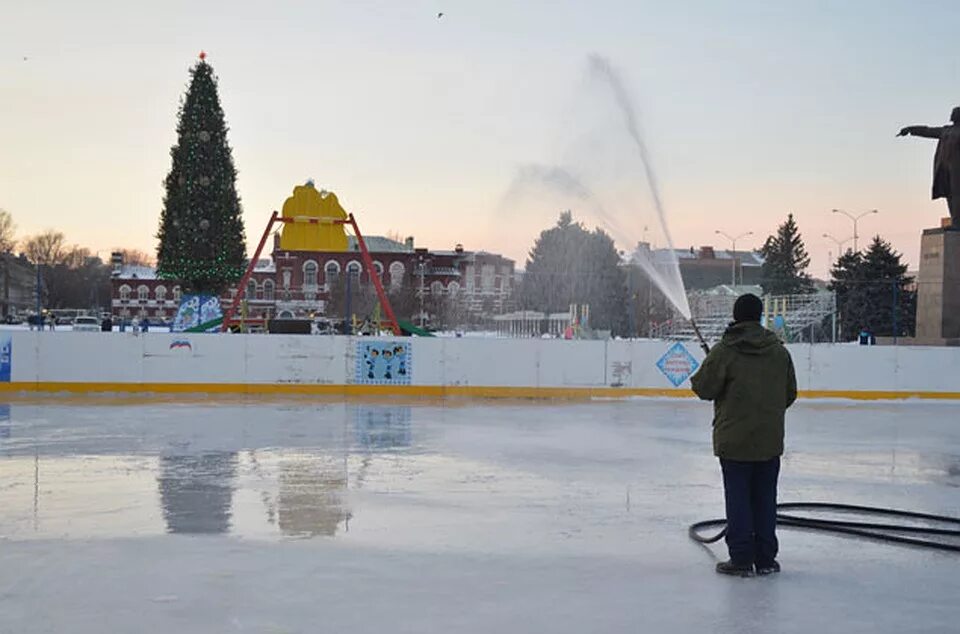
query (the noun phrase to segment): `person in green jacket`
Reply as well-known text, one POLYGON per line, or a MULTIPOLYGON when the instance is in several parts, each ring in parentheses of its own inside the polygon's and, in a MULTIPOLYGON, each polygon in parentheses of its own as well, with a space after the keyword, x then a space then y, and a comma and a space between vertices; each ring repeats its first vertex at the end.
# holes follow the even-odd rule
POLYGON ((775 334, 760 325, 763 303, 756 295, 746 294, 736 300, 733 313, 734 321, 726 330, 721 340, 708 354, 699 370, 691 379, 693 391, 702 399, 714 402, 713 436, 714 453, 719 459, 723 478, 727 524, 726 539, 730 560, 716 564, 717 572, 741 576, 779 572, 776 526, 777 483, 784 444, 784 414, 797 396, 795 372, 789 353, 775 334))

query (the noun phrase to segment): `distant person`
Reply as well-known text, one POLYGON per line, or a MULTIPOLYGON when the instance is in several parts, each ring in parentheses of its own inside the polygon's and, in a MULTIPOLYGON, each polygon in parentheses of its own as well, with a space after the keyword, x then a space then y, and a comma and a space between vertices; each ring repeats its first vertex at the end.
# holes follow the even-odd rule
POLYGON ((718 573, 739 576, 766 575, 780 571, 776 530, 777 483, 784 444, 784 414, 797 396, 795 372, 790 355, 775 334, 760 325, 763 302, 754 294, 745 294, 735 300, 733 320, 721 340, 708 354, 699 370, 691 379, 692 389, 702 400, 714 401, 713 440, 714 453, 720 460, 724 487, 727 527, 726 538, 730 559, 715 565, 718 573))
POLYGON ((141 321, 140 326, 140 330, 143 334, 149 331, 149 322, 146 318, 141 321))
POLYGON ((107 315, 101 322, 101 332, 112 332, 113 325, 111 317, 107 315))
POLYGON ((871 328, 868 326, 863 328, 859 334, 859 345, 876 345, 876 338, 871 328))
POLYGON ((49 314, 47 317, 47 321, 49 329, 49 330, 54 331, 55 329, 56 318, 53 314, 49 314))

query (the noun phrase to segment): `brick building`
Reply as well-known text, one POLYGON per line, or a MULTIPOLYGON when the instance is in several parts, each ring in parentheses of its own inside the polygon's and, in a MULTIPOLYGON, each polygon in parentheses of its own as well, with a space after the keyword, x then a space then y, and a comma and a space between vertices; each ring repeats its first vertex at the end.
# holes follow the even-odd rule
MULTIPOLYGON (((388 292, 410 287, 426 296, 449 298, 459 302, 470 313, 498 313, 504 310, 513 292, 514 261, 500 255, 481 251, 466 251, 459 245, 451 251, 433 251, 415 247, 412 237, 402 242, 378 236, 365 237, 375 271, 388 292)), ((350 275, 362 286, 371 283, 371 272, 365 269, 355 238, 350 236, 347 251, 301 251, 281 249, 279 235, 275 235, 272 256, 258 261, 246 290, 247 316, 252 319, 283 317, 305 318, 325 314, 331 290, 343 276, 350 275)), ((181 287, 174 281, 157 279, 153 268, 138 266, 126 266, 115 255, 112 277, 112 312, 116 317, 171 321, 180 303, 181 287)), ((235 297, 236 289, 230 289, 221 299, 225 306, 235 297)))
POLYGON ((744 251, 716 250, 711 246, 703 246, 698 249, 674 249, 672 253, 670 249, 652 249, 648 243, 638 243, 637 251, 652 259, 654 266, 665 270, 673 266, 673 257, 676 258, 685 289, 704 289, 733 284, 735 273, 737 285, 758 285, 762 278, 763 257, 756 251, 744 251))

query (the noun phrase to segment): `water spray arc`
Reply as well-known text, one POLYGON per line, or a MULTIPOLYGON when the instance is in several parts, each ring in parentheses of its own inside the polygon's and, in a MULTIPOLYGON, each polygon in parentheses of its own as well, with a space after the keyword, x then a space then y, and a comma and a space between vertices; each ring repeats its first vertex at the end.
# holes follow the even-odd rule
POLYGON ((573 115, 563 130, 562 151, 555 162, 527 164, 520 167, 505 195, 501 206, 514 204, 526 195, 536 193, 540 205, 544 192, 560 198, 563 204, 577 209, 599 225, 632 254, 631 260, 650 280, 685 319, 690 319, 691 313, 679 268, 679 261, 666 220, 664 205, 648 147, 640 129, 638 116, 629 94, 619 75, 606 59, 593 54, 588 60, 584 81, 574 100, 573 115), (645 241, 648 228, 654 228, 664 248, 655 255, 645 241), (637 244, 642 236, 645 242, 637 244))

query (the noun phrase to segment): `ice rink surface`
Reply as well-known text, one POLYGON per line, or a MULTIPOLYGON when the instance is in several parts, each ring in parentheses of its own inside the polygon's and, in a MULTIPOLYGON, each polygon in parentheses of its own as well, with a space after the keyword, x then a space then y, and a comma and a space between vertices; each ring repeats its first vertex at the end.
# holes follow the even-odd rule
MULTIPOLYGON (((960 556, 787 530, 780 531, 782 574, 768 578, 725 578, 712 570, 724 547, 702 547, 687 539, 687 524, 722 515, 721 481, 710 444, 710 406, 690 400, 644 400, 577 403, 230 401, 200 400, 139 401, 102 399, 0 404, 0 633, 205 632, 553 632, 778 632, 960 632, 960 556)), ((960 515, 960 402, 857 403, 800 401, 788 414, 788 448, 782 467, 781 501, 832 501, 960 515)))

